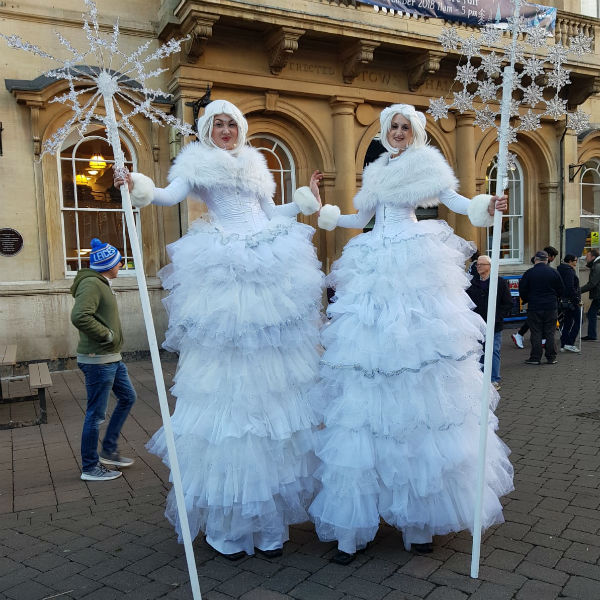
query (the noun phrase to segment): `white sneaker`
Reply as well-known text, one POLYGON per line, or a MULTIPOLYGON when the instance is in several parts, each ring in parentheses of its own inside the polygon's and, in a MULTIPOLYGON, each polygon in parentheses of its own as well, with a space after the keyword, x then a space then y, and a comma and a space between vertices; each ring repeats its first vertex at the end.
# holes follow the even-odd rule
POLYGON ((524 347, 524 340, 522 334, 521 336, 518 332, 516 333, 511 335, 511 337, 516 347, 523 349, 524 347))
POLYGON ((565 347, 561 347, 560 350, 561 354, 562 353, 566 352, 566 348, 565 347))
POLYGON ((577 347, 572 345, 566 345, 565 344, 564 349, 570 352, 577 353, 581 352, 579 351, 581 350, 577 347))

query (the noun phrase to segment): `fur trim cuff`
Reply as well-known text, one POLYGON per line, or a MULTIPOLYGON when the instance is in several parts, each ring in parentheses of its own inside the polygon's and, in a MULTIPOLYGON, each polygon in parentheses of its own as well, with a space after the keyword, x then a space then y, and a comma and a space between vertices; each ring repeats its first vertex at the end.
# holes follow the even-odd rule
POLYGON ((153 180, 141 173, 131 173, 131 177, 133 181, 134 186, 130 194, 131 202, 134 207, 141 208, 150 204, 154 197, 154 190, 155 188, 153 180))
POLYGON ((293 197, 293 201, 304 215, 310 215, 316 212, 320 207, 319 203, 308 186, 303 186, 294 191, 293 197))
POLYGON ((481 194, 474 197, 471 201, 468 207, 468 217, 473 225, 479 227, 485 227, 492 226, 495 218, 488 213, 490 199, 494 196, 487 194, 481 194))
POLYGON ((320 214, 318 220, 318 226, 322 229, 324 229, 328 231, 332 231, 337 225, 341 212, 339 207, 337 206, 326 204, 321 209, 320 214))

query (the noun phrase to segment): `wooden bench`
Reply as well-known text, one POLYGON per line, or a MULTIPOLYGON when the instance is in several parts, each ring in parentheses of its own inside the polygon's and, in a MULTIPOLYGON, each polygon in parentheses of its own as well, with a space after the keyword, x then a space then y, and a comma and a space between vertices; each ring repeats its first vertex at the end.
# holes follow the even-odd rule
MULTIPOLYGON (((0 423, 0 429, 9 429, 40 424, 47 423, 46 389, 53 385, 47 363, 41 362, 28 364, 29 376, 29 386, 31 394, 23 396, 13 396, 3 397, 1 382, 0 380, 0 404, 3 404, 28 401, 33 401, 37 397, 39 401, 39 417, 30 421, 13 421, 11 420, 7 423, 0 423)), ((0 345, 0 366, 10 366, 14 368, 16 361, 17 345, 0 345)))
POLYGON ((28 367, 29 369, 29 386, 32 392, 37 394, 39 400, 40 412, 39 423, 47 423, 46 396, 46 389, 52 386, 52 381, 47 363, 41 362, 39 363, 30 363, 28 367))
MULTIPOLYGON (((16 361, 17 345, 11 344, 13 345, 0 345, 0 366, 8 366, 15 367, 16 361)), ((0 402, 3 402, 3 397, 1 381, 0 382, 0 402)))

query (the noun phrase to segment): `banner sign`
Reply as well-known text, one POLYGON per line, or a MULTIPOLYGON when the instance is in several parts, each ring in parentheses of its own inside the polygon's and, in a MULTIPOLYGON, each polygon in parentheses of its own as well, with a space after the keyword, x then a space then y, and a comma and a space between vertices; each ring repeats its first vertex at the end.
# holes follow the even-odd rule
MULTIPOLYGON (((514 11, 514 4, 509 0, 359 0, 360 3, 384 9, 430 17, 463 22, 471 25, 480 26, 487 24, 496 24, 501 27, 507 25, 508 18, 512 16, 514 11)), ((554 34, 557 12, 557 8, 523 2, 520 9, 520 15, 525 18, 527 24, 531 26, 539 26, 548 30, 549 34, 554 34)))

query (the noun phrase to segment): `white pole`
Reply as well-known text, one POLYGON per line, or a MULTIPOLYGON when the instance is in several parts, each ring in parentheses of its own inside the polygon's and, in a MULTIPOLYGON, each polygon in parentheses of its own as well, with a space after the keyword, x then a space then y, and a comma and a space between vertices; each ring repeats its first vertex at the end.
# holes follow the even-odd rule
MULTIPOLYGON (((495 211, 494 216, 491 256, 491 267, 486 328, 484 365, 483 382, 480 406, 480 433, 478 459, 475 513, 474 518, 471 569, 471 578, 478 578, 482 529, 482 512, 485 483, 490 389, 498 281, 499 261, 502 221, 502 215, 501 211, 495 211)), ((511 63, 503 69, 503 91, 501 107, 501 118, 499 134, 500 140, 498 156, 497 177, 495 195, 500 196, 504 193, 507 170, 508 148, 508 139, 507 132, 509 124, 514 70, 514 52, 517 39, 517 31, 513 31, 511 54, 511 63)), ((518 18, 520 11, 520 0, 515 0, 514 18, 518 18)))
MULTIPOLYGON (((122 202, 133 255, 142 308, 147 334, 161 413, 177 506, 192 592, 193 600, 201 600, 201 594, 185 503, 184 495, 171 421, 158 347, 140 249, 128 187, 125 183, 121 188, 122 202)), ((123 171, 124 167, 124 155, 121 147, 112 97, 108 94, 103 94, 104 103, 107 116, 107 131, 109 141, 114 153, 116 169, 123 171)))

